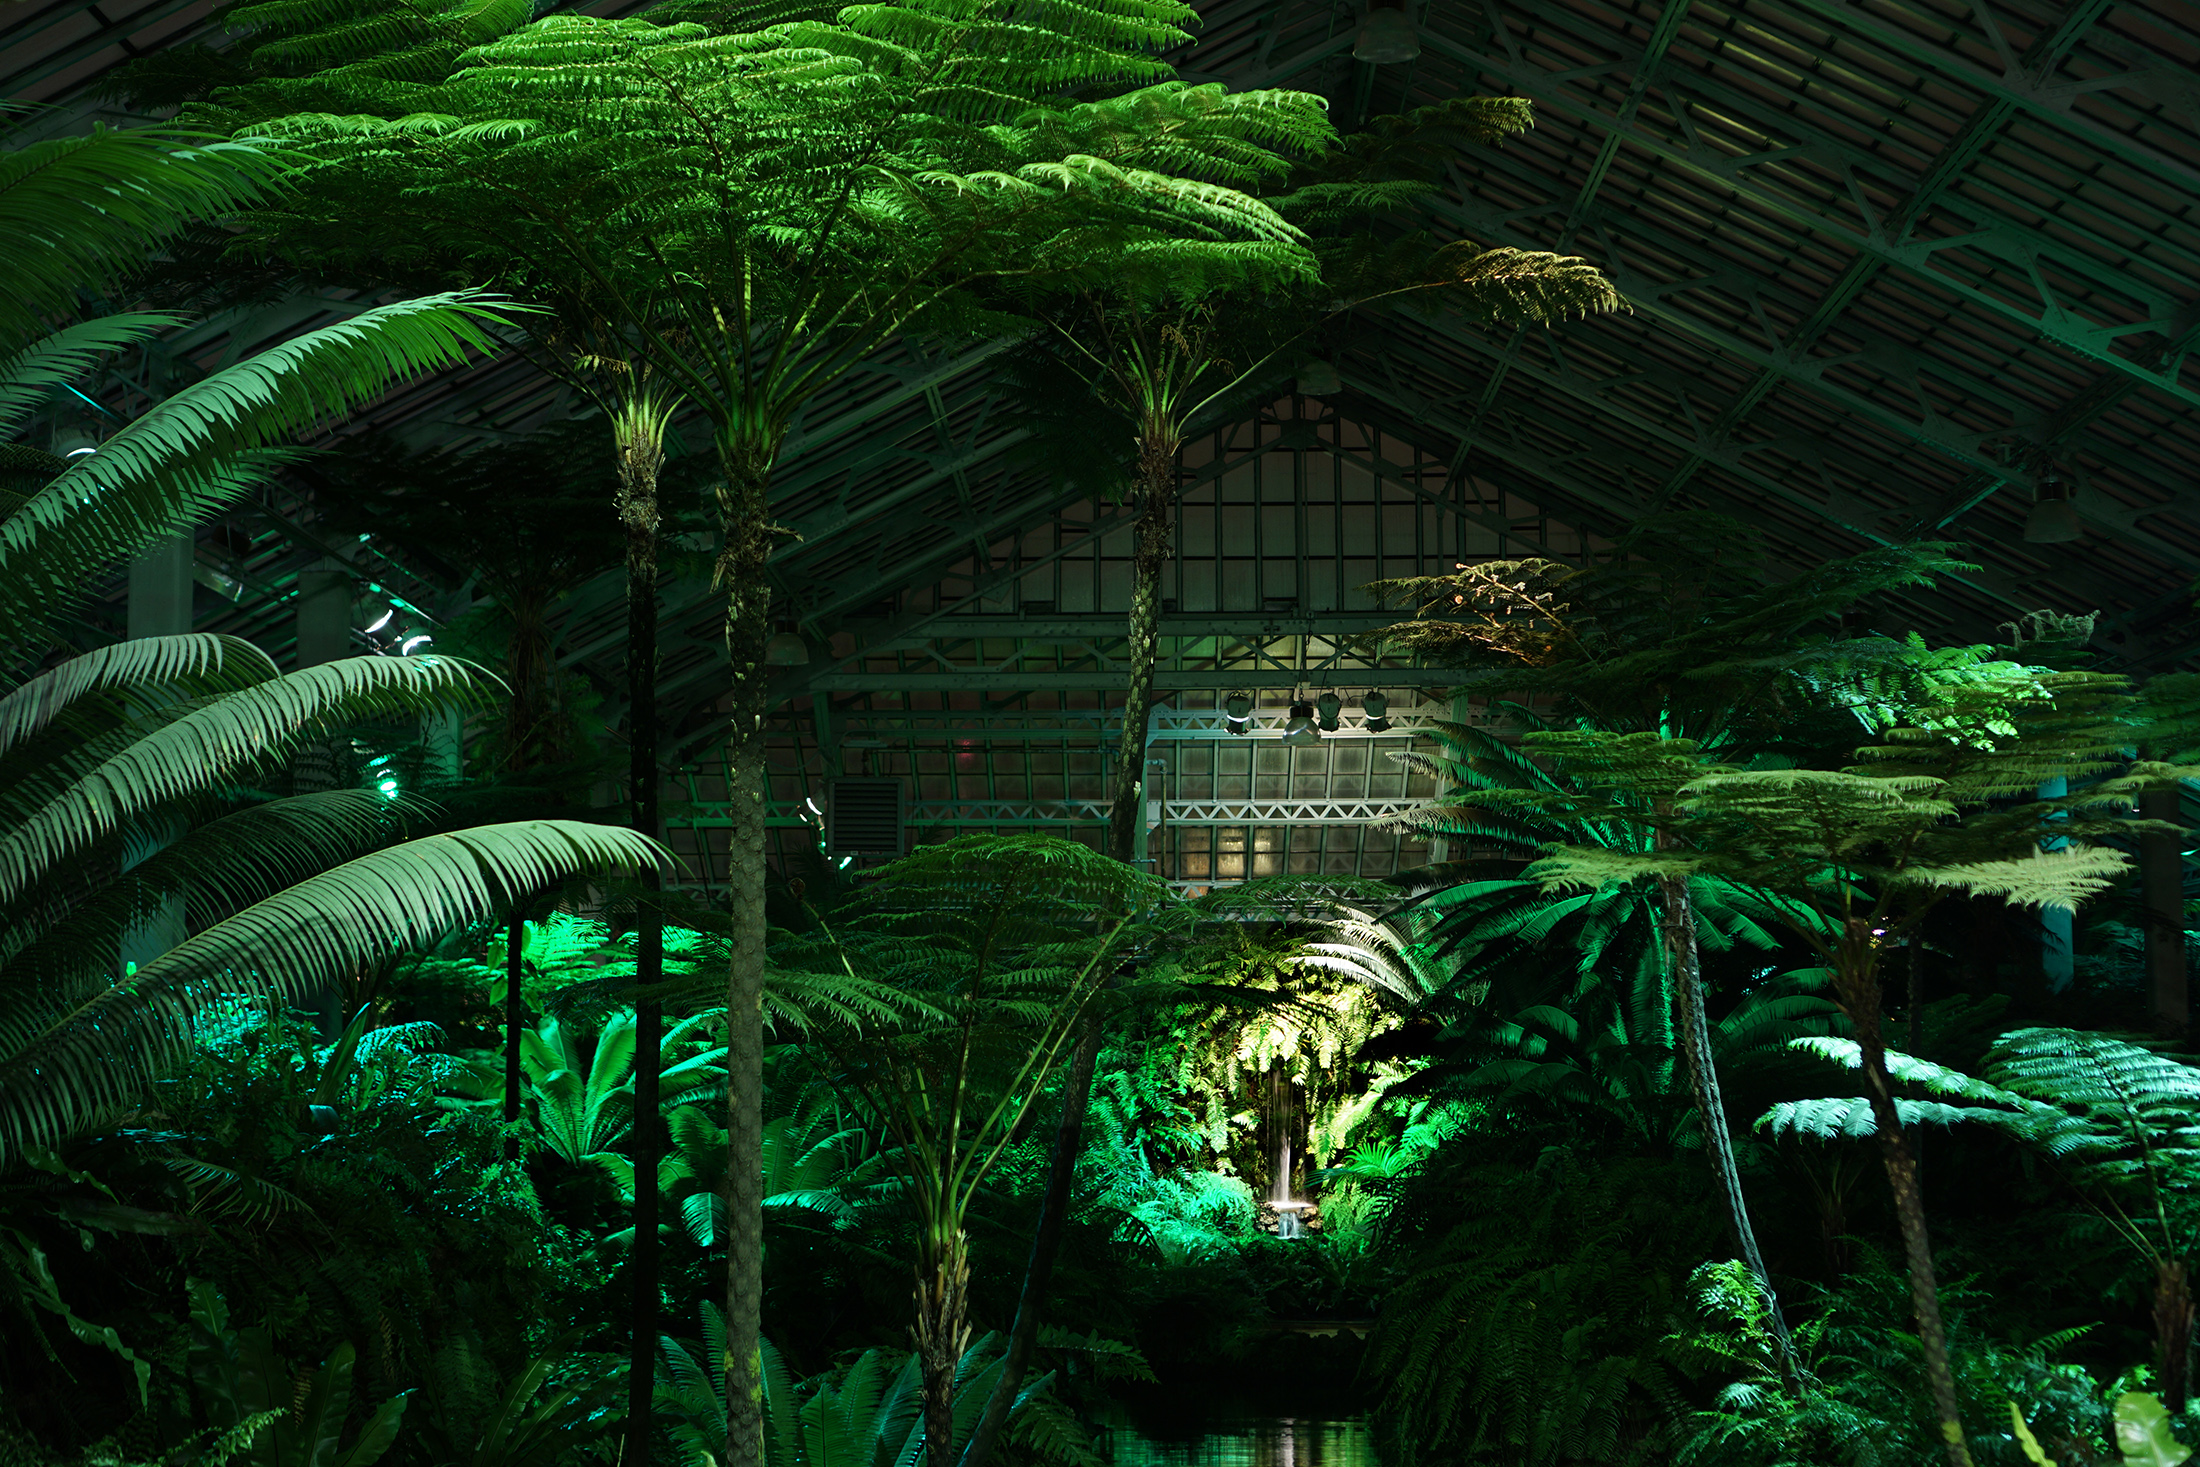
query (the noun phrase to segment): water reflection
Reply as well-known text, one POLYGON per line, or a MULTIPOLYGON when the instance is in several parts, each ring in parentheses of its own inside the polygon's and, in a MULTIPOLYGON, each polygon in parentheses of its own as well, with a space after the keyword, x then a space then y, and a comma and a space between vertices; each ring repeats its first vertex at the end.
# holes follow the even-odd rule
POLYGON ((1126 1426, 1106 1427, 1100 1433, 1102 1453, 1116 1467, 1373 1467, 1375 1459, 1363 1422, 1355 1420, 1304 1420, 1288 1418, 1268 1418, 1210 1424, 1201 1436, 1152 1438, 1126 1426))

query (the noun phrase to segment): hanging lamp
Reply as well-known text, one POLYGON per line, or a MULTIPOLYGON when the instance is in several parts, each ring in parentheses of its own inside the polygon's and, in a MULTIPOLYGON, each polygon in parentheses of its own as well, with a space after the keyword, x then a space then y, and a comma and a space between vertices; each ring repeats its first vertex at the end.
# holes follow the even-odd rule
POLYGON ((1415 24, 1403 6, 1376 6, 1370 8, 1356 38, 1353 53, 1354 59, 1371 64, 1394 64, 1414 61, 1421 53, 1421 46, 1415 24))
POLYGON ((2064 486, 2050 476, 2041 479, 2035 500, 2028 512, 2023 532, 2023 541, 2034 544, 2066 543, 2081 538, 2083 531, 2081 522, 2064 486))
POLYGON ((765 660, 770 666, 806 666, 811 660, 809 646, 792 627, 783 626, 778 632, 770 638, 765 647, 765 660))
POLYGON ((1329 360, 1317 358, 1306 362, 1299 367, 1296 375, 1295 390, 1302 396, 1324 397, 1341 393, 1343 384, 1338 370, 1329 360))

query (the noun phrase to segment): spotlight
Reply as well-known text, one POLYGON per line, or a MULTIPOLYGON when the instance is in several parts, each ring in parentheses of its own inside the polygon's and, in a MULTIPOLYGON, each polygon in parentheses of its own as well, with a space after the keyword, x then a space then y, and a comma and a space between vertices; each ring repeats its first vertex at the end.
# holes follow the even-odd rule
POLYGON ((1387 696, 1380 691, 1370 691, 1361 699, 1361 707, 1366 717, 1365 728, 1372 733, 1387 731, 1391 726, 1387 718, 1387 696))
POLYGON ((55 435, 53 446, 53 454, 73 464, 83 457, 96 453, 99 447, 99 440, 92 431, 82 428, 70 428, 55 435))
POLYGON ((380 632, 390 624, 396 615, 394 608, 385 608, 381 615, 361 630, 366 634, 371 635, 380 632))
POLYGON ((767 663, 774 666, 806 666, 811 660, 810 651, 806 643, 797 632, 790 627, 784 627, 766 643, 765 658, 767 663))
POLYGON ((1296 702, 1290 706, 1283 740, 1285 744, 1301 746, 1316 745, 1320 743, 1320 735, 1313 723, 1316 711, 1314 704, 1303 702, 1296 702))
POLYGON ((1233 693, 1225 699, 1226 727, 1229 733, 1241 736, 1246 732, 1247 724, 1253 705, 1253 699, 1245 693, 1233 693))
POLYGON ((407 638, 399 645, 399 656, 411 656, 416 649, 432 643, 432 636, 428 634, 418 634, 407 638))
POLYGON ((376 787, 378 791, 384 798, 393 800, 397 798, 400 792, 400 783, 394 776, 385 776, 378 782, 376 787))
POLYGON ((1371 64, 1395 64, 1415 60, 1422 53, 1415 24, 1403 8, 1382 7, 1370 9, 1355 41, 1353 52, 1354 59, 1371 64))
POLYGON ((1323 732, 1334 732, 1338 730, 1342 703, 1338 695, 1333 691, 1326 691, 1317 699, 1318 721, 1319 729, 1323 732))
POLYGON ((2025 542, 2037 544, 2060 543, 2078 540, 2082 535, 2082 525, 2071 501, 2065 498, 2040 498, 2032 505, 2027 517, 2022 537, 2025 542))
POLYGON ((1313 359, 1303 364, 1298 370, 1295 386, 1298 393, 1307 396, 1324 397, 1342 392, 1341 377, 1336 367, 1325 359, 1313 359))

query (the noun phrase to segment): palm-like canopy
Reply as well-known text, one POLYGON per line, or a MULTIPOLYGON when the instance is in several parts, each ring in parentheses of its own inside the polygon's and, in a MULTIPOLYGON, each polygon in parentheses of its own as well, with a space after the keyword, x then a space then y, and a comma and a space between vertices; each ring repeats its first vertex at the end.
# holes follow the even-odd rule
MULTIPOLYGON (((25 445, 4 450, 9 492, 0 505, 0 669, 14 670, 0 692, 0 1164, 121 1108, 189 1040, 192 1014, 222 993, 298 995, 406 944, 425 943, 582 869, 656 861, 656 847, 621 831, 536 821, 438 835, 396 847, 407 812, 372 791, 338 789, 271 800, 252 793, 301 746, 355 723, 481 703, 480 675, 445 658, 353 659, 284 675, 249 642, 203 635, 145 639, 45 664, 61 619, 109 565, 228 506, 287 453, 282 441, 377 394, 393 379, 457 362, 492 344, 488 306, 465 293, 378 307, 237 364, 144 409, 91 452, 66 461, 25 445), (117 972, 116 953, 128 928, 178 902, 192 935, 136 972, 117 972)), ((153 313, 102 317, 36 336, 48 315, 70 307, 85 265, 114 280, 200 211, 222 210, 265 192, 280 166, 254 149, 150 130, 39 142, 0 158, 0 276, 18 288, 0 317, 0 433, 22 433, 51 394, 177 322, 153 313)))
POLYGON ((1141 923, 1154 919, 1169 899, 1153 878, 1071 843, 1043 836, 971 837, 924 849, 887 866, 856 906, 815 937, 791 938, 774 953, 781 968, 844 972, 864 983, 894 987, 922 1005, 889 1027, 835 1034, 831 1042, 876 1125, 897 1143, 922 1205, 956 1221, 1055 1066, 1070 1033, 1135 945, 1141 923))
MULTIPOLYGON (((1459 1079, 1466 1088, 1506 1100, 1537 1098, 1568 1109, 1602 1115, 1650 1145, 1701 1144, 1700 1118, 1687 1101, 1685 1083, 1676 1073, 1678 1053, 1671 1041, 1659 975, 1652 968, 1632 985, 1634 1001, 1575 1006, 1533 1005, 1477 1030, 1446 1065, 1465 1068, 1459 1079)), ((1800 991, 1791 978, 1753 991, 1708 1028, 1708 1046, 1720 1070, 1730 1076, 1738 1067, 1775 1058, 1794 1040, 1829 1033, 1839 1012, 1831 1001, 1800 991)))
POLYGON ((890 1137, 918 1226, 917 1340, 933 1464, 951 1461, 955 1375, 968 1343, 965 1216, 1069 1048, 1070 1040, 1147 923, 1172 902, 1156 878, 1072 843, 1048 837, 971 837, 922 850, 888 866, 849 919, 805 944, 809 966, 837 965, 852 975, 902 986, 929 1010, 888 1033, 837 1036, 832 1046, 842 1076, 877 1129, 890 1137))
POLYGON ((137 641, 64 664, 0 702, 0 919, 0 1158, 54 1142, 127 1101, 189 1041, 191 1014, 216 996, 248 991, 295 997, 404 946, 425 943, 581 869, 653 862, 656 848, 628 832, 567 822, 521 822, 399 842, 406 813, 376 790, 339 789, 265 800, 248 793, 290 753, 339 726, 481 699, 479 676, 443 658, 355 658, 283 676, 254 648, 233 639, 195 636, 137 641), (178 901, 193 936, 135 972, 117 972, 116 954, 128 928, 178 901), (144 831, 181 829, 181 836, 132 864, 144 831))
MULTIPOLYGON (((1635 1024, 1639 1040, 1670 1043, 1670 998, 1645 981, 1662 965, 1656 896, 1639 884, 1556 892, 1524 873, 1550 846, 1564 846, 1648 854, 1657 841, 1649 793, 1616 796, 1567 769, 1549 767, 1496 733, 1469 725, 1439 722, 1428 730, 1437 752, 1404 754, 1400 758, 1436 781, 1429 803, 1392 820, 1392 827, 1438 834, 1469 852, 1422 874, 1428 893, 1410 914, 1416 931, 1438 954, 1455 956, 1438 1003, 1485 1002, 1494 991, 1496 1009, 1505 1012, 1545 997, 1532 975, 1548 967, 1522 951, 1567 955, 1577 980, 1574 989, 1547 997, 1568 1004, 1613 977, 1644 1007, 1635 1024)), ((1749 887, 1703 875, 1689 883, 1702 941, 1713 949, 1778 946, 1776 917, 1764 895, 1749 887)), ((1673 784, 1692 770, 1683 754, 1673 784)))

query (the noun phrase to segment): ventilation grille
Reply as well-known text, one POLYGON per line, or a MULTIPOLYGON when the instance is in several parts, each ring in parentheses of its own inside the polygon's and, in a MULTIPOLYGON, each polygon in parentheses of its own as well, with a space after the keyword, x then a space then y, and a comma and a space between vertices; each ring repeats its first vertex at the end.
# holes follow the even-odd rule
POLYGON ((844 778, 827 781, 826 840, 828 854, 835 856, 899 857, 903 852, 905 810, 902 780, 889 778, 844 778))

